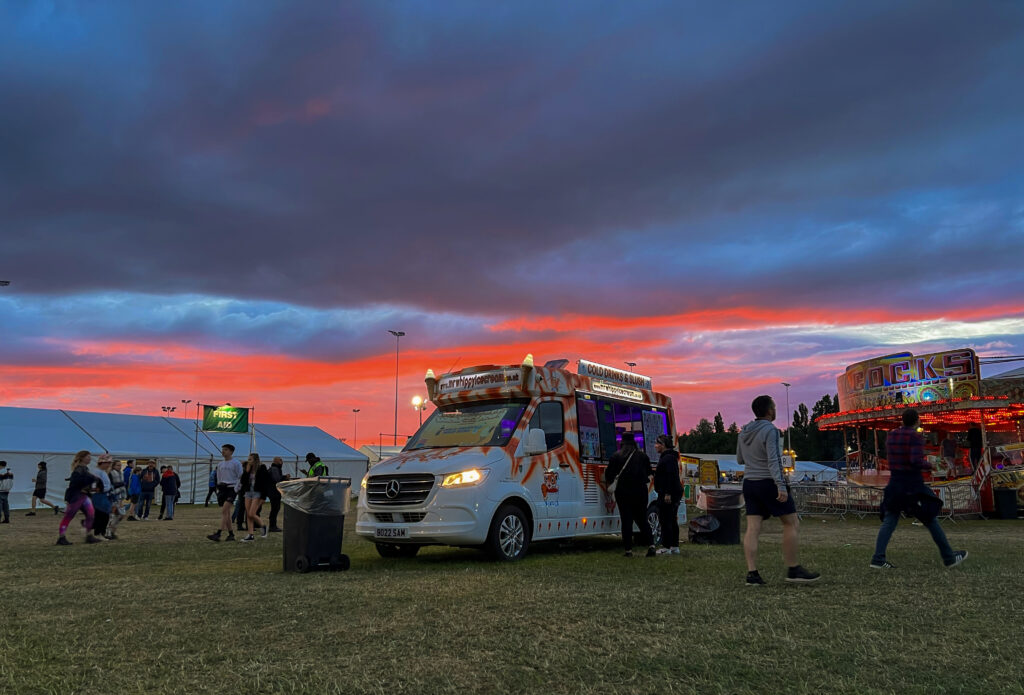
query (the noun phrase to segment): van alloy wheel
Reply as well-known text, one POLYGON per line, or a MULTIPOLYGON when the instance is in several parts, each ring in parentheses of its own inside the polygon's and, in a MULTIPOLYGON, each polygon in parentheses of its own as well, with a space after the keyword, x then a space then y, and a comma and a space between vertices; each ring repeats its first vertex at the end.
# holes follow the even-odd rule
POLYGON ((508 557, 516 557, 522 550, 525 537, 525 531, 521 522, 518 516, 514 514, 510 514, 501 521, 499 533, 499 543, 504 554, 508 557))
POLYGON ((493 559, 505 561, 514 561, 523 557, 527 552, 530 542, 530 530, 526 514, 521 508, 513 504, 506 504, 500 508, 492 519, 487 539, 484 546, 488 553, 493 559))

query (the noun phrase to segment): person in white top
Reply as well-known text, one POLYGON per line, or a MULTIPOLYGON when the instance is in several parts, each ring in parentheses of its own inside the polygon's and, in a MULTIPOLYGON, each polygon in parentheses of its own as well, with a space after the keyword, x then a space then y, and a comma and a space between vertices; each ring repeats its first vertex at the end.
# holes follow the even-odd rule
POLYGON ((222 531, 228 532, 225 540, 231 541, 235 540, 231 525, 231 512, 235 498, 238 493, 243 470, 242 464, 233 458, 235 447, 230 444, 226 444, 220 449, 224 460, 218 465, 216 473, 218 505, 221 509, 221 524, 219 529, 206 537, 211 540, 216 542, 221 540, 222 531))

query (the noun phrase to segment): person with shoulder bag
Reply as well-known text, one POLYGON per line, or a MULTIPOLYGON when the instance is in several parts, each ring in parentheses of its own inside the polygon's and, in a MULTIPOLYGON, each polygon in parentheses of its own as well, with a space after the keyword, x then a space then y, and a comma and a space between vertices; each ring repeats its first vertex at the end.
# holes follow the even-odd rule
POLYGON ((634 435, 629 431, 622 435, 620 448, 611 458, 605 472, 605 482, 609 493, 613 496, 618 507, 621 521, 621 532, 626 556, 632 558, 633 524, 638 526, 640 542, 648 545, 647 557, 656 555, 651 527, 647 517, 648 484, 651 473, 651 463, 646 454, 637 448, 634 435))

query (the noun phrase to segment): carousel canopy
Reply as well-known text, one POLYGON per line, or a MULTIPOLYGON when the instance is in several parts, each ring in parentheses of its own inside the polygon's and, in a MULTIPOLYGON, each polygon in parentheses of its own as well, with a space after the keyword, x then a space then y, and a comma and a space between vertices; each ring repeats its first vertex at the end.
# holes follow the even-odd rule
POLYGON ((1010 397, 992 396, 974 396, 969 398, 955 399, 946 399, 917 403, 903 403, 850 410, 821 416, 815 421, 820 430, 837 430, 848 427, 866 427, 870 429, 892 429, 900 426, 902 413, 910 407, 918 411, 923 426, 930 429, 942 429, 950 431, 965 431, 973 425, 983 424, 988 431, 1015 431, 1024 417, 1024 403, 1011 401, 1010 397))

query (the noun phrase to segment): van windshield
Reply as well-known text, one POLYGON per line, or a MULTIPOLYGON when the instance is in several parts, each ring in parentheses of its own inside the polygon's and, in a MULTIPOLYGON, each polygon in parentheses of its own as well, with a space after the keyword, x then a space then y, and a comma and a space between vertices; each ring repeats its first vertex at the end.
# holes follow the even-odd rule
POLYGON ((528 400, 506 400, 498 402, 480 402, 446 405, 435 411, 406 445, 405 451, 430 448, 489 446, 503 446, 508 443, 528 404, 528 400))

